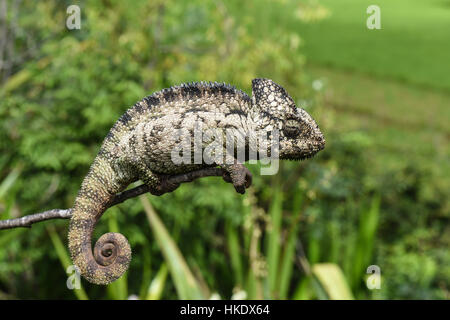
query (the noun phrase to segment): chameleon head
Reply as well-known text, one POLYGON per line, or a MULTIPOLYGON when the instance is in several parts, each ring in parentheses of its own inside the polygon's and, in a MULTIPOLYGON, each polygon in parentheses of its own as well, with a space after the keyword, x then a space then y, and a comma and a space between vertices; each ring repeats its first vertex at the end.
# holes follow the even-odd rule
POLYGON ((264 127, 272 129, 278 129, 279 137, 279 159, 302 160, 313 156, 319 151, 325 148, 325 139, 316 122, 306 111, 301 108, 297 108, 294 101, 289 95, 284 88, 269 79, 254 79, 252 82, 252 103, 258 110, 265 124, 264 127))

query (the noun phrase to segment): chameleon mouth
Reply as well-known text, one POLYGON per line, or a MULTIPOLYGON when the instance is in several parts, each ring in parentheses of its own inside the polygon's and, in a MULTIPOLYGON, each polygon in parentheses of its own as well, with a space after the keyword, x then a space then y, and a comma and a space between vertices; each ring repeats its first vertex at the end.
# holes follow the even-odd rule
POLYGON ((317 149, 316 153, 324 149, 325 147, 325 139, 322 137, 319 141, 317 145, 317 149))
POLYGON ((317 152, 324 149, 325 147, 325 139, 322 133, 319 130, 319 133, 315 139, 314 143, 317 150, 316 152, 317 152))
POLYGON ((300 161, 304 160, 309 159, 315 156, 317 153, 325 148, 325 141, 322 137, 318 142, 314 143, 314 144, 313 148, 307 151, 299 153, 300 154, 289 154, 284 156, 283 159, 296 161, 300 161))
POLYGON ((315 155, 319 150, 315 151, 317 152, 306 153, 308 154, 294 155, 287 155, 282 158, 282 159, 286 160, 295 161, 302 161, 308 159, 313 158, 315 155))

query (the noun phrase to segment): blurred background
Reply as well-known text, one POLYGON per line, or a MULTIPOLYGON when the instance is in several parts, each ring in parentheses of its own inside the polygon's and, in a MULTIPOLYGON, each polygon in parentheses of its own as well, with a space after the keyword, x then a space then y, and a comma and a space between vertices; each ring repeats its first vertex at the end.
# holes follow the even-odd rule
POLYGON ((450 280, 449 131, 450 107, 450 1, 388 0, 293 1, 285 0, 176 1, 172 0, 132 1, 38 1, 0 0, 0 219, 9 219, 54 208, 71 208, 80 185, 108 130, 126 109, 150 93, 182 82, 206 80, 230 83, 251 94, 251 79, 258 77, 270 78, 285 87, 298 104, 314 116, 327 140, 326 149, 305 162, 282 162, 277 176, 259 176, 259 165, 248 166, 254 174, 254 184, 243 197, 219 178, 206 178, 180 187, 176 192, 159 197, 148 195, 133 199, 107 210, 95 230, 95 238, 108 231, 121 231, 130 241, 134 256, 126 276, 106 287, 92 285, 83 280, 79 290, 68 290, 66 269, 71 265, 67 249, 68 220, 55 220, 35 224, 32 229, 0 230, 0 299, 230 299, 448 299, 450 280), (69 30, 66 25, 68 6, 75 4, 80 7, 81 29, 69 30), (379 5, 381 29, 367 28, 368 6, 379 5))

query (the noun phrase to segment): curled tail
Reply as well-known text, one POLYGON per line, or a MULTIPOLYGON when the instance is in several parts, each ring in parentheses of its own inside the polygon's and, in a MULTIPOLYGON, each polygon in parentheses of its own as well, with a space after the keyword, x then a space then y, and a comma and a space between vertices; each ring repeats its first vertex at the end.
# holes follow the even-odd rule
POLYGON ((97 157, 88 174, 84 180, 74 205, 68 233, 69 248, 73 262, 78 269, 81 275, 91 283, 105 285, 116 280, 124 274, 128 268, 131 257, 131 248, 126 238, 121 233, 108 233, 101 236, 96 243, 92 253, 91 239, 94 228, 98 220, 108 207, 108 203, 112 200, 115 194, 120 191, 120 187, 116 183, 115 174, 107 160, 101 157, 97 157))

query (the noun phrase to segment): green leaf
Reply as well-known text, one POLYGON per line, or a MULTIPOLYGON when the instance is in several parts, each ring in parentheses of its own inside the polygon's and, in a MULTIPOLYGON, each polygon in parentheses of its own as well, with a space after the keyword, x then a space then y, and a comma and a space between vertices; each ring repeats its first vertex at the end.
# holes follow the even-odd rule
POLYGON ((294 200, 293 215, 291 219, 291 226, 288 233, 286 244, 284 247, 284 251, 283 256, 281 260, 281 264, 279 275, 279 299, 286 299, 288 292, 294 265, 295 247, 297 239, 298 225, 299 220, 301 213, 301 206, 303 195, 300 191, 294 200))
POLYGON ((271 295, 276 295, 277 285, 278 272, 280 251, 280 243, 281 237, 280 230, 282 215, 282 193, 278 188, 274 193, 273 199, 271 204, 270 213, 271 222, 269 231, 268 232, 267 260, 268 264, 268 275, 269 287, 271 295))
POLYGON ((312 273, 315 279, 319 283, 321 288, 326 294, 328 299, 337 300, 353 300, 354 298, 346 279, 339 266, 335 264, 327 263, 323 263, 319 264, 315 264, 312 268, 312 273))
POLYGON ((366 270, 369 265, 371 265, 370 261, 372 254, 375 239, 375 235, 378 224, 380 200, 380 196, 374 196, 371 201, 369 208, 364 208, 360 215, 360 219, 355 251, 352 265, 352 275, 350 278, 352 287, 354 288, 360 285, 366 270))
POLYGON ((235 277, 236 285, 242 287, 244 275, 243 274, 243 269, 241 259, 240 247, 239 242, 239 238, 235 228, 229 223, 226 226, 226 232, 227 244, 229 253, 231 260, 231 266, 233 270, 235 277))
POLYGON ((141 203, 142 203, 152 230, 165 259, 172 278, 179 297, 181 299, 198 299, 196 300, 206 299, 206 295, 203 293, 199 284, 193 275, 179 249, 153 208, 146 196, 140 196, 141 203))
POLYGON ((140 292, 139 296, 141 300, 146 299, 149 287, 152 279, 151 280, 152 275, 151 266, 151 252, 150 254, 151 248, 149 241, 145 241, 144 247, 142 251, 143 256, 142 271, 142 276, 141 281, 140 292))
POLYGON ((17 179, 20 175, 21 169, 20 167, 16 167, 11 171, 5 179, 1 182, 0 187, 0 199, 1 199, 5 196, 8 191, 14 184, 17 179))
MULTIPOLYGON (((66 249, 61 240, 59 236, 56 232, 53 227, 47 227, 47 230, 52 242, 58 257, 65 271, 66 269, 73 264, 66 249)), ((84 290, 82 285, 80 282, 80 288, 71 290, 76 296, 80 300, 88 300, 88 296, 84 290)))
POLYGON ((161 299, 161 296, 164 289, 167 277, 168 271, 167 264, 163 263, 160 268, 157 274, 149 286, 146 298, 148 300, 157 300, 161 299))
MULTIPOLYGON (((115 299, 120 300, 124 300, 128 298, 127 272, 124 275, 115 281, 107 285, 107 289, 109 296, 115 299)), ((118 211, 117 207, 112 207, 109 211, 108 218, 109 232, 119 233, 119 227, 116 216, 118 211)))

